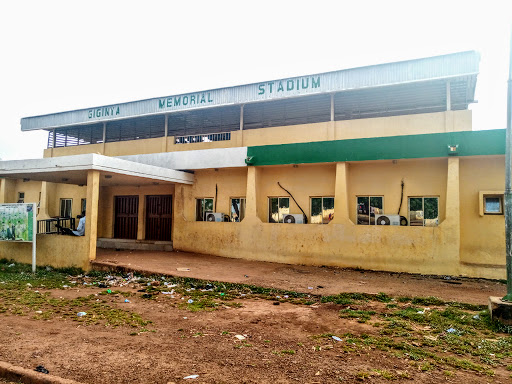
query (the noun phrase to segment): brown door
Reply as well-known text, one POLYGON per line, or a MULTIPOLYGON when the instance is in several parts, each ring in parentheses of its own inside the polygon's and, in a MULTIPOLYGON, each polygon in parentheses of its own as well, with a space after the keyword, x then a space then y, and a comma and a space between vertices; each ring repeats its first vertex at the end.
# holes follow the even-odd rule
POLYGON ((114 234, 114 238, 131 239, 137 239, 138 221, 138 203, 139 201, 138 196, 115 196, 115 211, 114 234))
POLYGON ((171 241, 172 208, 172 195, 154 195, 152 196, 146 196, 146 230, 145 234, 147 240, 167 241, 171 241))

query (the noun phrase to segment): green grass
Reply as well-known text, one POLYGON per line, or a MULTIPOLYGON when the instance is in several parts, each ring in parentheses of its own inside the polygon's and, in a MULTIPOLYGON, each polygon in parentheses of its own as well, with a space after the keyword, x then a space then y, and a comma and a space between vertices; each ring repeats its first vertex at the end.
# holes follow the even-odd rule
POLYGON ((348 318, 357 319, 359 323, 364 323, 371 319, 372 315, 376 315, 376 312, 372 310, 371 311, 363 310, 346 309, 342 309, 339 314, 340 318, 348 318))
MULTIPOLYGON (((0 262, 0 312, 8 315, 31 316, 37 320, 47 320, 55 318, 67 318, 85 324, 102 324, 113 327, 123 326, 134 327, 143 327, 151 322, 144 319, 137 313, 116 308, 111 306, 104 300, 93 295, 83 296, 72 299, 59 298, 51 296, 50 293, 40 293, 39 290, 48 289, 59 289, 66 285, 70 287, 74 285, 68 279, 69 274, 83 274, 81 270, 74 268, 58 269, 39 267, 34 275, 29 265, 19 264, 9 267, 13 263, 4 259, 0 262), (80 317, 76 316, 78 312, 86 312, 87 315, 80 317)), ((106 291, 100 293, 106 295, 106 291)))

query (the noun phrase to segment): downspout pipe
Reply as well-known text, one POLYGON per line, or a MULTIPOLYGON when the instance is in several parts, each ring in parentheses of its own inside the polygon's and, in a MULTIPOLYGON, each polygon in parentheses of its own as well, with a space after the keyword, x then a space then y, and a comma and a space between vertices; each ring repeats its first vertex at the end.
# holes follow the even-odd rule
POLYGON ((507 294, 502 300, 512 302, 512 178, 511 174, 512 168, 512 150, 511 146, 512 134, 512 31, 511 29, 510 44, 510 53, 508 86, 507 97, 507 118, 506 141, 505 168, 505 188, 504 197, 505 225, 506 247, 506 262, 507 284, 507 294))

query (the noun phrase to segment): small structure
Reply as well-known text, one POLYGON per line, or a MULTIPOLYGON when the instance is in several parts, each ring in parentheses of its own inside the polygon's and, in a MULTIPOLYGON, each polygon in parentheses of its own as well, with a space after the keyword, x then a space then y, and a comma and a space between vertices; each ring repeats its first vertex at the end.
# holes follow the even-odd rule
MULTIPOLYGON (((44 159, 0 162, 0 203, 20 200, 39 203, 38 220, 74 216, 86 207, 86 232, 83 239, 46 234, 38 235, 38 263, 88 268, 88 261, 94 259, 97 246, 124 248, 161 247, 223 256, 290 263, 339 266, 404 272, 496 278, 505 277, 503 215, 505 130, 473 131, 469 104, 473 103, 480 57, 474 51, 453 54, 172 96, 21 119, 22 131, 45 129, 49 134, 44 159)), ((21 244, 0 244, 0 256, 26 261, 30 255, 21 244)))

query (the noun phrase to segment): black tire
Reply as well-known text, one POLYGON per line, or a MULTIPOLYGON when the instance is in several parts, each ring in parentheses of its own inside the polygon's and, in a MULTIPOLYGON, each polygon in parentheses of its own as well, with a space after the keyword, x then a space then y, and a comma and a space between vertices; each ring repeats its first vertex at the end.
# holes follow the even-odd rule
POLYGON ((400 216, 400 226, 406 226, 408 225, 408 221, 406 217, 402 216, 400 216))
POLYGON ((390 225, 390 219, 386 216, 380 216, 376 221, 376 225, 390 225))
POLYGON ((210 222, 214 222, 215 220, 215 216, 213 214, 209 214, 207 215, 207 219, 206 221, 210 222))

